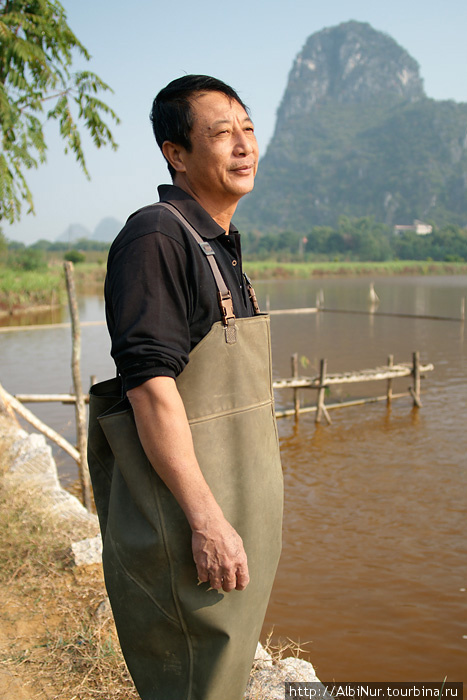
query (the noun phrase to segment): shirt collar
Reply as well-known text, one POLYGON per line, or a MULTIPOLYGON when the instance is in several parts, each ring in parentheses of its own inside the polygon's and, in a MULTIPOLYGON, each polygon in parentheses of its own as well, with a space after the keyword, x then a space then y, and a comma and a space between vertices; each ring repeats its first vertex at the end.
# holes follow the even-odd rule
MULTIPOLYGON (((158 187, 159 197, 161 202, 170 202, 187 219, 203 238, 209 239, 213 239, 227 232, 220 226, 192 196, 180 188, 174 185, 161 185, 158 187)), ((231 222, 229 230, 229 233, 238 233, 238 229, 231 222)))

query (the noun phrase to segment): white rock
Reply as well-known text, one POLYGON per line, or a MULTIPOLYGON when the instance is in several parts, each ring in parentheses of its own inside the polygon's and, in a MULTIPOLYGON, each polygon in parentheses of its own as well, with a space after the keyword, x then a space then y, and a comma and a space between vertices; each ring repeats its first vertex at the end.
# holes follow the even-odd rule
MULTIPOLYGON (((285 696, 285 682, 308 683, 319 683, 319 680, 311 663, 299 658, 289 657, 267 666, 258 666, 252 672, 245 696, 245 700, 284 700, 285 696)), ((324 694, 324 685, 322 688, 324 694)))
POLYGON ((266 651, 260 642, 258 642, 257 647, 255 654, 254 661, 254 667, 259 668, 272 667, 273 663, 271 654, 266 651))
POLYGON ((87 538, 72 544, 71 549, 74 563, 77 567, 89 564, 99 564, 102 560, 102 541, 100 536, 92 538, 87 538))

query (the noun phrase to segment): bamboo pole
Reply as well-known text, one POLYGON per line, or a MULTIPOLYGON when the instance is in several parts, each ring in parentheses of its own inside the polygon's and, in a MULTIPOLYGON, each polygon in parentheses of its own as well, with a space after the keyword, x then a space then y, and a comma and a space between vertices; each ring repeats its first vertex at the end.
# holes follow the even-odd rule
MULTIPOLYGON (((60 402, 64 404, 75 404, 76 400, 76 396, 73 394, 15 394, 15 398, 22 403, 35 403, 56 402, 60 402)), ((89 395, 85 394, 84 397, 85 402, 89 403, 89 395)))
MULTIPOLYGON (((300 407, 300 401, 299 392, 297 388, 293 388, 293 393, 294 407, 295 419, 297 420, 299 419, 300 407)), ((291 357, 292 378, 297 379, 298 377, 298 353, 294 353, 291 357)))
POLYGON ((332 422, 326 408, 324 403, 326 386, 325 384, 327 364, 327 360, 325 358, 320 360, 320 373, 319 386, 317 400, 317 411, 315 420, 316 424, 321 422, 321 417, 324 415, 329 425, 332 422))
POLYGON ((73 271, 73 263, 65 260, 64 265, 72 328, 72 359, 71 363, 74 389, 76 400, 77 447, 80 454, 79 469, 83 502, 87 510, 91 510, 92 505, 90 477, 87 461, 87 445, 86 412, 84 396, 82 386, 80 366, 81 348, 81 336, 77 301, 73 271))
POLYGON ((282 315, 286 314, 290 315, 307 314, 313 314, 318 312, 318 308, 314 307, 303 307, 305 308, 291 309, 284 309, 270 310, 268 311, 269 315, 282 315))
POLYGON ((413 352, 413 368, 412 372, 413 376, 413 387, 410 387, 409 390, 413 398, 414 406, 421 408, 422 404, 420 398, 421 386, 420 363, 420 356, 418 351, 413 352))
MULTIPOLYGON (((387 394, 381 396, 371 397, 352 400, 331 404, 326 404, 326 411, 349 407, 353 407, 363 405, 385 401, 387 401, 387 394)), ((294 416, 295 413, 294 409, 284 409, 275 413, 276 418, 278 418, 294 416)), ((315 405, 313 406, 302 406, 300 409, 300 413, 310 413, 318 411, 318 407, 315 405)), ((411 395, 409 391, 401 393, 393 394, 392 399, 405 398, 411 395)))
POLYGON ((7 407, 10 406, 14 411, 47 437, 57 444, 79 464, 80 462, 80 453, 64 438, 51 428, 44 423, 13 396, 11 395, 0 385, 0 395, 7 407))
POLYGON ((413 314, 394 312, 376 312, 359 310, 339 309, 334 309, 321 307, 318 311, 322 312, 348 314, 359 314, 386 317, 407 318, 420 319, 461 322, 463 318, 455 317, 449 317, 433 315, 413 314))
MULTIPOLYGON (((390 405, 392 400, 392 380, 390 377, 387 381, 387 404, 390 405)), ((388 368, 392 368, 394 364, 394 357, 392 354, 388 356, 388 368)))
MULTIPOLYGON (((71 328, 71 323, 67 322, 62 323, 40 324, 33 325, 13 326, 6 326, 0 327, 0 333, 16 332, 23 331, 47 330, 52 329, 67 328, 71 328)), ((105 320, 100 320, 98 321, 84 321, 80 323, 81 327, 103 326, 107 324, 105 320)))

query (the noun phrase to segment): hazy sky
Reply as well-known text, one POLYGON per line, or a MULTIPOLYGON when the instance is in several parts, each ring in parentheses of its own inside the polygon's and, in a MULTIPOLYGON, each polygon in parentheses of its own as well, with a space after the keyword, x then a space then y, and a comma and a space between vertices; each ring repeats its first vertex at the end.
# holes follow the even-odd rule
POLYGON ((467 0, 392 0, 386 3, 375 0, 325 0, 252 0, 246 3, 207 2, 203 0, 178 0, 172 3, 144 0, 63 0, 70 26, 93 57, 86 67, 95 72, 114 89, 114 94, 104 98, 120 116, 122 124, 112 130, 120 146, 117 152, 106 149, 96 150, 86 141, 87 160, 92 179, 88 182, 73 157, 64 155, 55 124, 47 127, 49 148, 47 164, 27 175, 34 196, 36 216, 26 215, 14 226, 4 225, 4 234, 11 239, 31 243, 41 238, 56 239, 71 223, 81 223, 92 232, 103 217, 111 216, 123 222, 132 211, 157 199, 156 185, 169 181, 168 172, 153 138, 148 116, 153 97, 169 81, 185 73, 200 73, 213 75, 232 85, 252 111, 261 153, 265 151, 274 129, 276 111, 282 98, 293 61, 310 35, 320 30, 352 19, 368 22, 376 29, 389 34, 418 61, 428 97, 467 103, 467 0))

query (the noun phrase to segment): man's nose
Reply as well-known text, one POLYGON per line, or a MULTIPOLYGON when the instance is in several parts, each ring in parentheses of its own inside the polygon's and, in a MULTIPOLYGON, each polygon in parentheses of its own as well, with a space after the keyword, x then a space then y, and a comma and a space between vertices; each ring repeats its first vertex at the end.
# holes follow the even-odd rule
POLYGON ((235 155, 248 155, 253 152, 255 144, 255 136, 250 132, 246 132, 242 129, 239 129, 236 135, 236 139, 234 147, 234 151, 235 155))

